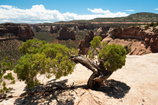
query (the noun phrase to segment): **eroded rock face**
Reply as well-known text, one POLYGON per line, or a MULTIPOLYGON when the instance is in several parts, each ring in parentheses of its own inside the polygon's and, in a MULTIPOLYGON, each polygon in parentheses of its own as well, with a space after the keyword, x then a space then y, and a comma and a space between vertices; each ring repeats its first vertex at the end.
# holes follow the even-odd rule
POLYGON ((85 37, 85 46, 88 47, 90 46, 91 39, 92 41, 94 37, 94 33, 91 29, 85 37))
POLYGON ((97 31, 95 34, 95 36, 101 36, 102 38, 102 39, 106 37, 107 36, 106 33, 109 29, 109 27, 101 26, 97 31))
POLYGON ((68 26, 63 26, 59 31, 59 35, 57 37, 58 40, 67 40, 68 39, 75 40, 75 35, 74 31, 70 31, 67 27, 68 26))
POLYGON ((19 31, 18 36, 19 39, 24 40, 33 39, 35 37, 33 32, 30 26, 26 24, 26 25, 23 26, 23 25, 19 27, 19 31))
POLYGON ((86 53, 85 41, 83 40, 81 40, 79 44, 79 48, 78 46, 79 50, 79 54, 81 54, 85 55, 86 53))
POLYGON ((142 40, 144 38, 145 34, 145 33, 141 28, 137 27, 130 27, 126 28, 110 28, 107 34, 108 35, 110 35, 110 37, 115 38, 125 39, 129 39, 129 38, 142 40))
MULTIPOLYGON (((16 37, 13 38, 17 38, 21 40, 33 39, 34 38, 34 34, 31 28, 28 24, 21 24, 7 23, 3 23, 5 24, 0 24, 0 36, 2 36, 7 33, 13 33, 11 34, 16 37)), ((9 39, 8 37, 7 39, 9 39)))
POLYGON ((51 26, 50 29, 50 33, 53 33, 51 34, 56 33, 58 32, 58 30, 57 26, 51 26))
POLYGON ((37 32, 39 32, 41 30, 39 26, 35 26, 36 33, 37 32))
POLYGON ((77 28, 80 30, 88 29, 92 29, 94 28, 90 25, 80 24, 80 26, 79 24, 77 28))
POLYGON ((110 44, 114 43, 115 44, 119 44, 125 46, 129 46, 127 47, 131 49, 131 52, 130 50, 129 55, 140 55, 153 52, 158 52, 158 33, 154 31, 150 26, 149 29, 146 30, 138 27, 130 27, 126 28, 110 28, 108 32, 107 33, 108 39, 107 38, 104 38, 102 42, 106 42, 108 40, 108 43, 110 44), (111 39, 108 38, 110 37, 111 39))

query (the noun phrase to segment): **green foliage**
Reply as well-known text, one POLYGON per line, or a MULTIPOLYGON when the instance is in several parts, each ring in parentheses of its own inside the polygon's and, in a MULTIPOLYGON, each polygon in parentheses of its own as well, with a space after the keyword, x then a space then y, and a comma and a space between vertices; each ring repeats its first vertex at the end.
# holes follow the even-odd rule
POLYGON ((100 45, 102 38, 101 36, 96 36, 96 38, 95 36, 91 42, 91 45, 93 49, 95 49, 100 45))
POLYGON ((158 26, 158 22, 154 23, 155 22, 151 22, 151 23, 146 25, 145 28, 146 31, 150 26, 156 27, 154 26, 158 26))
POLYGON ((88 54, 90 59, 93 59, 94 57, 94 55, 98 55, 98 61, 103 61, 104 65, 104 67, 106 70, 115 71, 120 68, 124 65, 125 65, 125 61, 126 55, 127 53, 125 48, 127 48, 127 49, 129 52, 130 48, 129 50, 128 47, 123 48, 125 47, 121 46, 121 45, 110 44, 112 45, 107 45, 107 43, 103 42, 101 45, 100 41, 101 43, 101 37, 94 37, 92 41, 91 40, 92 49, 90 50, 88 54), (95 48, 100 47, 101 51, 100 49, 99 51, 95 48))
POLYGON ((104 66, 106 70, 114 71, 120 68, 124 65, 125 65, 126 51, 123 46, 119 45, 111 44, 112 45, 107 45, 102 48, 99 52, 98 58, 99 62, 100 60, 104 62, 104 66))
POLYGON ((94 51, 95 50, 90 50, 88 53, 88 55, 90 59, 94 59, 95 54, 94 51))
POLYGON ((91 42, 90 42, 92 47, 90 51, 88 53, 90 59, 94 59, 94 56, 98 54, 98 50, 96 48, 100 47, 100 45, 102 38, 100 36, 96 36, 96 38, 95 36, 91 42))
POLYGON ((72 73, 75 65, 75 63, 69 59, 71 55, 73 55, 77 54, 77 51, 74 49, 70 49, 63 45, 54 43, 49 44, 44 42, 45 41, 39 41, 36 39, 32 39, 34 40, 29 40, 23 43, 23 45, 19 48, 20 50, 24 55, 18 60, 18 64, 15 66, 14 70, 17 74, 19 80, 25 81, 25 84, 26 82, 28 88, 31 88, 35 86, 40 84, 40 83, 37 78, 37 74, 45 74, 47 78, 51 77, 52 74, 55 75, 56 79, 58 79, 62 76, 67 76, 67 75, 72 73))
POLYGON ((8 73, 7 75, 3 75, 5 74, 7 70, 12 70, 13 64, 12 60, 11 63, 8 59, 8 57, 6 57, 2 60, 1 64, 0 68, 1 66, 0 71, 0 93, 4 94, 4 93, 9 91, 9 90, 6 86, 6 82, 5 84, 4 79, 13 80, 15 84, 14 77, 13 78, 12 73, 8 73))
POLYGON ((131 53, 131 48, 127 47, 129 46, 124 46, 124 48, 126 49, 127 55, 130 51, 131 53))
POLYGON ((15 80, 14 80, 9 84, 15 84, 15 80))
POLYGON ((43 45, 47 43, 44 41, 40 41, 34 38, 33 40, 27 40, 24 44, 23 42, 21 47, 19 47, 20 52, 23 54, 30 53, 28 54, 34 53, 34 54, 38 52, 39 48, 43 45))
POLYGON ((10 80, 14 80, 14 76, 13 78, 12 73, 8 73, 8 74, 4 76, 4 78, 10 80))

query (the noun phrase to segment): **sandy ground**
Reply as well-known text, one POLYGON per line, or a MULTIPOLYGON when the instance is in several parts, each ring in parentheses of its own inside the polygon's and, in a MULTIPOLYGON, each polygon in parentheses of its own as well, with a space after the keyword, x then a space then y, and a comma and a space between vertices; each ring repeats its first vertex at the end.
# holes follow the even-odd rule
POLYGON ((22 94, 26 92, 25 85, 24 83, 17 80, 16 84, 12 85, 8 85, 13 88, 13 89, 10 94, 10 95, 14 96, 12 98, 2 99, 0 101, 0 105, 40 105, 44 104, 51 105, 64 105, 62 104, 69 105, 114 105, 158 105, 158 71, 158 53, 152 53, 154 54, 149 54, 141 56, 131 55, 133 56, 127 56, 125 66, 121 69, 120 69, 113 73, 109 79, 103 84, 102 83, 101 87, 96 89, 97 90, 86 89, 85 87, 87 80, 91 74, 91 71, 79 64, 77 64, 72 74, 66 77, 63 77, 59 80, 54 80, 54 77, 53 77, 49 79, 44 79, 44 76, 40 76, 39 79, 40 79, 42 83, 46 84, 53 83, 57 83, 60 87, 60 85, 67 88, 61 90, 57 88, 58 89, 52 90, 55 88, 51 87, 52 91, 46 92, 43 94, 37 92, 38 94, 32 94, 27 96, 22 94))

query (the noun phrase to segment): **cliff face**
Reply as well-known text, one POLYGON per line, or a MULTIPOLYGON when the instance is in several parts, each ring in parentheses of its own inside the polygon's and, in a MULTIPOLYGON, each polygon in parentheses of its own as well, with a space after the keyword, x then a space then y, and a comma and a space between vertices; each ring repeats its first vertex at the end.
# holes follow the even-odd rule
POLYGON ((129 27, 127 28, 110 28, 110 29, 107 34, 108 35, 109 35, 114 38, 127 39, 131 38, 134 39, 140 39, 140 40, 144 38, 145 34, 145 33, 141 28, 137 27, 129 27))
POLYGON ((96 31, 95 36, 101 36, 102 38, 102 39, 106 37, 107 36, 106 33, 109 29, 111 27, 106 26, 108 27, 102 26, 97 30, 97 33, 96 31))
POLYGON ((129 27, 127 28, 110 28, 108 32, 107 33, 108 38, 107 36, 104 40, 103 38, 103 42, 106 42, 108 39, 109 44, 115 43, 116 44, 120 44, 124 46, 129 46, 127 47, 131 49, 131 50, 129 54, 132 55, 139 55, 148 53, 153 52, 158 52, 158 34, 156 30, 157 30, 157 27, 154 31, 153 28, 154 27, 150 27, 146 30, 142 28, 136 27, 129 27))
POLYGON ((70 31, 67 27, 68 26, 63 26, 59 31, 59 35, 57 37, 58 40, 67 40, 68 39, 75 40, 75 35, 74 31, 70 31))
POLYGON ((51 34, 56 33, 58 32, 58 30, 57 26, 51 26, 50 29, 50 33, 53 33, 51 34))
MULTIPOLYGON (((85 36, 85 40, 84 44, 85 48, 81 48, 81 47, 83 44, 84 43, 80 43, 79 46, 80 52, 84 52, 85 55, 86 53, 87 55, 86 51, 82 51, 84 50, 90 46, 90 43, 94 36, 101 36, 103 38, 102 42, 108 42, 108 44, 119 44, 127 48, 129 56, 130 55, 141 55, 149 53, 153 53, 158 52, 158 26, 153 28, 154 27, 150 27, 146 30, 142 27, 136 27, 131 26, 133 27, 119 28, 120 27, 114 28, 110 28, 106 34, 104 27, 100 27, 94 35, 93 31, 89 31, 87 35, 85 36)), ((79 53, 82 54, 83 54, 83 53, 79 53)))
POLYGON ((34 38, 34 34, 31 28, 28 24, 21 24, 7 23, 3 23, 5 24, 0 24, 0 34, 1 40, 9 39, 14 38, 16 38, 22 40, 26 40, 34 38), (9 36, 8 38, 8 36, 4 37, 6 36, 4 35, 8 33, 12 35, 12 37, 9 36))

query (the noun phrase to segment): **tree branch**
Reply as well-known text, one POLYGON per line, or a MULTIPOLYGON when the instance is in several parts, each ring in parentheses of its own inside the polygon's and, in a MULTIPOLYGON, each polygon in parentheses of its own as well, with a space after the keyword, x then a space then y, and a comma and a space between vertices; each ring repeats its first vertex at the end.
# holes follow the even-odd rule
POLYGON ((96 66, 98 65, 96 65, 89 60, 85 57, 81 55, 77 55, 79 56, 71 56, 70 59, 76 63, 80 63, 84 66, 91 70, 93 72, 98 74, 98 69, 100 69, 96 66))

